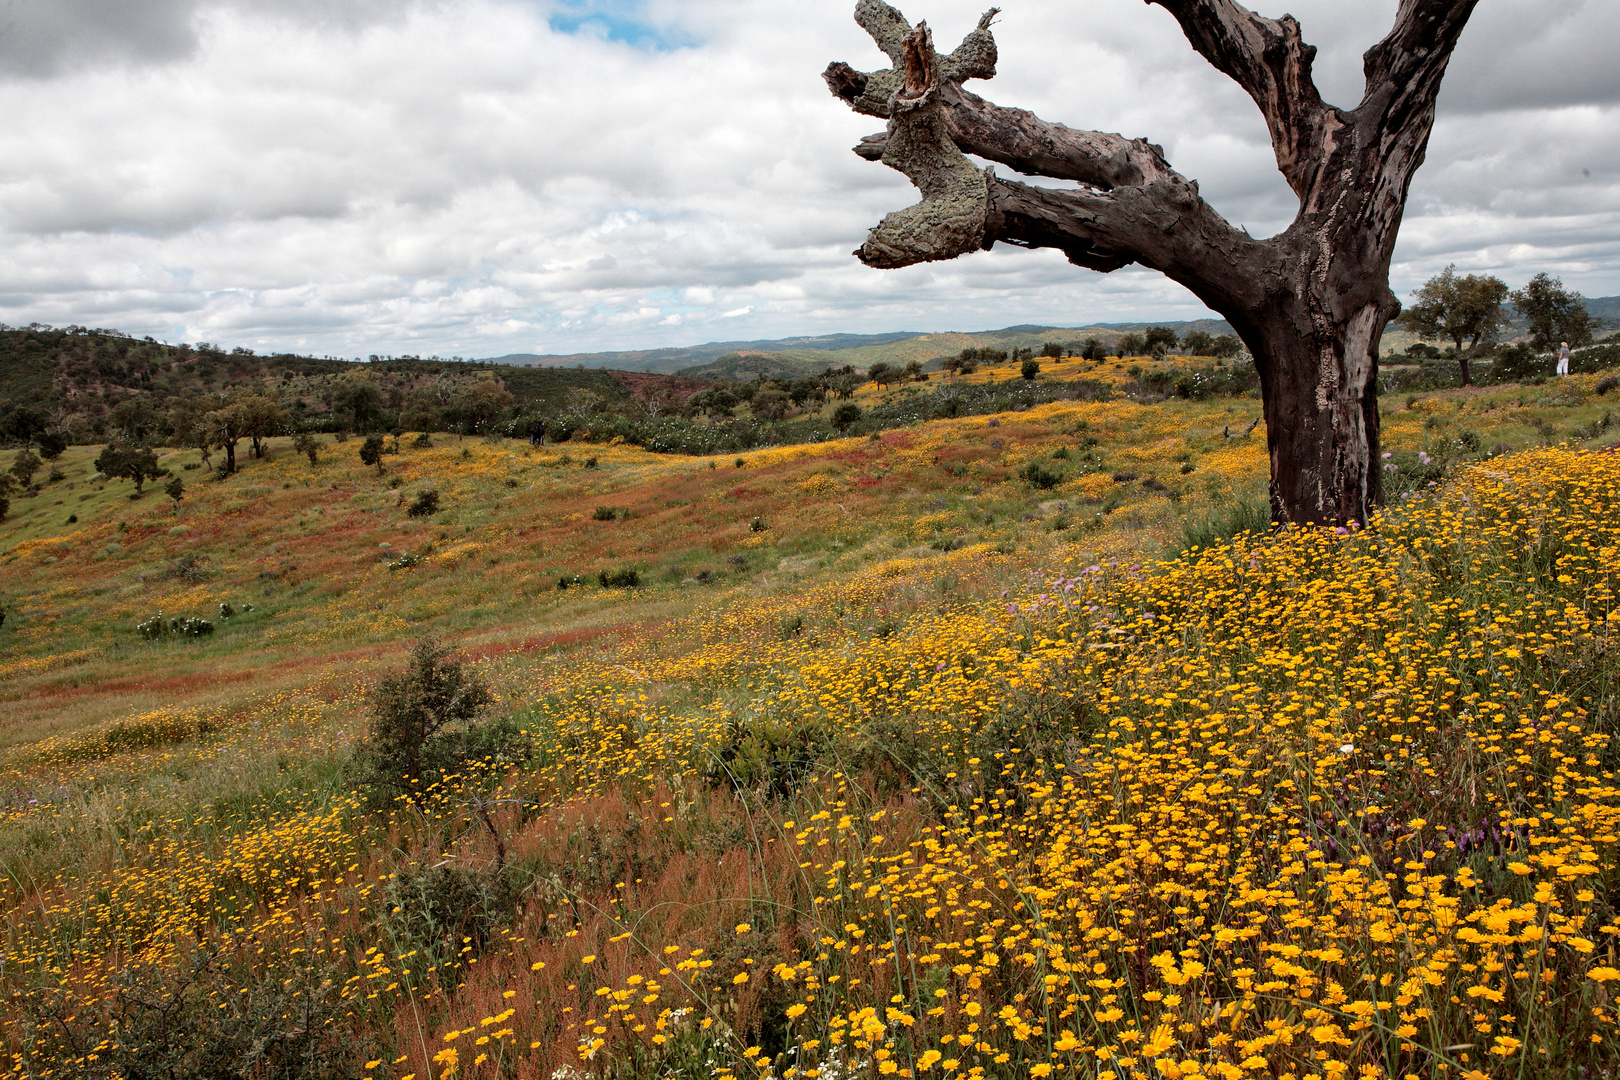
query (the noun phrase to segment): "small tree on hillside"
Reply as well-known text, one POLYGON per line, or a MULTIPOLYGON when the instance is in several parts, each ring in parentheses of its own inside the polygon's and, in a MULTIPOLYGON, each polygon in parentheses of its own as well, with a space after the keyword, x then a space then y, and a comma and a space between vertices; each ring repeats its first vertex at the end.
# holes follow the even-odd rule
POLYGON ((1601 325, 1602 320, 1589 314, 1580 293, 1565 288, 1560 278, 1551 277, 1545 273, 1538 273, 1523 288, 1510 293, 1510 300, 1528 322, 1533 344, 1538 350, 1547 350, 1560 341, 1577 346, 1591 343, 1593 332, 1601 325))
POLYGON ((1020 372, 1023 379, 1031 381, 1035 380, 1039 375, 1042 366, 1035 359, 1029 359, 1022 362, 1020 372))
POLYGON ((851 402, 844 402, 836 407, 831 418, 833 423, 841 431, 845 431, 862 417, 861 408, 851 402))
POLYGON ((41 434, 38 439, 39 453, 42 458, 49 461, 56 461, 66 449, 69 444, 67 435, 59 429, 52 429, 41 434))
POLYGON ((495 377, 479 378, 471 384, 460 388, 453 395, 449 413, 458 419, 465 435, 472 435, 489 432, 516 400, 495 377))
POLYGON ((281 433, 289 421, 288 415, 275 400, 264 395, 252 394, 244 397, 239 401, 244 435, 250 440, 254 459, 263 458, 265 454, 265 443, 271 437, 281 433))
POLYGON ((295 438, 293 444, 294 451, 307 456, 312 467, 318 463, 318 442, 310 432, 300 432, 295 438))
POLYGON ((1210 356, 1215 355, 1213 351, 1214 340, 1211 335, 1203 331, 1194 330, 1187 333, 1182 339, 1182 347, 1186 355, 1193 356, 1210 356))
POLYGON ((1423 337, 1449 339, 1454 343, 1463 386, 1471 385, 1469 359, 1481 342, 1494 340, 1505 320, 1503 305, 1509 294, 1506 283, 1492 276, 1456 275, 1454 265, 1448 265, 1442 273, 1430 279, 1413 294, 1417 301, 1400 315, 1399 322, 1423 337))
POLYGON ((139 444, 143 444, 163 430, 165 418, 150 399, 143 397, 127 398, 114 407, 107 421, 120 440, 139 444))
POLYGON ((788 394, 777 386, 769 385, 756 390, 751 402, 751 410, 754 416, 769 421, 777 421, 784 417, 791 405, 791 400, 788 394))
POLYGON ((41 459, 29 449, 25 447, 21 449, 16 453, 10 470, 12 474, 25 489, 31 486, 34 473, 42 466, 41 459))
POLYGON ((407 670, 381 678, 372 694, 369 732, 359 754, 370 786, 386 791, 411 793, 437 780, 443 771, 466 761, 478 743, 472 724, 494 697, 481 681, 465 672, 461 664, 449 659, 450 650, 425 639, 414 646, 407 670))
POLYGON ((1127 332, 1120 337, 1117 347, 1119 356, 1124 357, 1140 356, 1146 354, 1145 337, 1139 332, 1127 332))
POLYGON ((236 445, 247 434, 248 418, 240 404, 231 403, 208 413, 201 419, 208 444, 223 449, 226 454, 225 474, 236 473, 236 445))
POLYGON ((379 413, 382 406, 382 395, 376 386, 364 375, 356 373, 343 380, 332 390, 329 400, 334 413, 345 413, 353 417, 356 432, 364 433, 367 423, 379 413))
POLYGON ((1163 326, 1151 326, 1143 333, 1143 348, 1149 354, 1157 358, 1162 357, 1168 352, 1177 348, 1179 343, 1178 336, 1173 329, 1163 326))
POLYGON ((384 438, 380 434, 374 433, 367 436, 359 451, 359 455, 362 462, 367 465, 375 465, 380 476, 384 472, 382 461, 385 447, 384 438))
POLYGON ((164 487, 164 493, 173 501, 175 509, 178 513, 181 501, 185 493, 185 487, 181 478, 175 474, 164 487))
POLYGON ((97 470, 111 479, 128 478, 135 484, 135 497, 139 497, 147 480, 154 479, 163 474, 156 453, 150 449, 125 446, 114 442, 106 446, 93 464, 97 470))

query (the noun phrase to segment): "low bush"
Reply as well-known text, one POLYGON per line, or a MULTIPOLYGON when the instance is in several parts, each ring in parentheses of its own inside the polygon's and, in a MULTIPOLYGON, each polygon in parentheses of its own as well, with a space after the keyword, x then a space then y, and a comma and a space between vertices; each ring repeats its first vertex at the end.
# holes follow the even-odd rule
POLYGON ((429 488, 419 492, 407 509, 407 516, 414 518, 428 516, 438 512, 440 508, 439 503, 439 496, 437 490, 429 488))
POLYGON ((508 921, 521 899, 521 890, 514 885, 515 874, 505 869, 450 866, 402 871, 388 882, 386 925, 401 954, 416 950, 411 967, 422 971, 453 966, 467 955, 482 954, 501 925, 508 921))
POLYGON ((360 1074, 365 1058, 376 1051, 376 1037, 356 1027, 345 981, 330 971, 312 966, 289 966, 272 956, 253 968, 228 966, 215 951, 197 950, 177 971, 137 963, 118 972, 108 994, 87 998, 65 988, 45 986, 15 996, 8 1006, 24 1037, 15 1044, 19 1056, 11 1058, 12 1075, 94 1080, 116 1075, 131 1080, 222 1080, 251 1077, 266 1080, 347 1080, 360 1074))
POLYGON ((373 806, 385 805, 400 796, 410 797, 435 785, 468 762, 492 760, 522 761, 526 756, 521 735, 509 722, 478 720, 494 697, 482 681, 466 673, 461 664, 448 658, 451 651, 425 639, 414 646, 407 669, 384 676, 372 692, 368 732, 355 757, 353 768, 373 806))
POLYGON ((610 571, 605 569, 598 572, 598 583, 605 588, 635 588, 640 586, 640 575, 638 570, 631 568, 620 568, 610 571))
POLYGON ((1259 382, 1258 375, 1253 363, 1235 362, 1188 367, 1166 366, 1140 371, 1134 376, 1141 390, 1159 397, 1174 397, 1192 400, 1205 400, 1212 397, 1239 397, 1258 390, 1259 382))
POLYGON ((1031 461, 1020 470, 1019 475, 1034 488, 1045 490, 1056 487, 1063 479, 1062 473, 1056 470, 1048 468, 1038 461, 1031 461))
POLYGON ((1176 555, 1196 550, 1206 549, 1225 543, 1242 534, 1267 534, 1272 528, 1269 503, 1265 497, 1240 498, 1203 519, 1185 526, 1178 540, 1171 545, 1169 554, 1176 555))
POLYGON ((163 613, 159 612, 137 623, 136 630, 144 638, 151 640, 172 636, 197 637, 213 634, 215 628, 212 622, 192 616, 166 618, 163 613))

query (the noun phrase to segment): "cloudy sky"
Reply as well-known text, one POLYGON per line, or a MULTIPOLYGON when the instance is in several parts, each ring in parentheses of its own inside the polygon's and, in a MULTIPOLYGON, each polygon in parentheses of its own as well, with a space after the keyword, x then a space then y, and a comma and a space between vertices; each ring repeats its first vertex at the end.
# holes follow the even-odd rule
MULTIPOLYGON (((881 215, 915 200, 903 178, 847 149, 880 124, 853 114, 826 92, 818 73, 834 58, 871 70, 886 63, 852 21, 849 0, 0 0, 0 322, 117 327, 140 336, 337 355, 596 351, 841 331, 965 329, 1201 316, 1202 307, 1175 284, 1135 268, 1104 276, 1070 267, 1056 253, 1000 249, 948 263, 879 273, 849 256, 881 215)), ((1482 0, 1449 69, 1427 162, 1415 180, 1391 283, 1403 294, 1449 262, 1517 284, 1545 269, 1591 296, 1620 294, 1620 5, 1611 0, 1482 0)), ((1229 219, 1269 236, 1294 213, 1252 103, 1190 50, 1168 14, 1135 0, 1006 0, 997 28, 1002 72, 982 93, 1068 124, 1150 137, 1229 219)), ((1328 100, 1348 106, 1360 97, 1360 53, 1389 27, 1395 0, 1289 0, 1319 54, 1318 79, 1328 100)), ((951 43, 973 26, 984 0, 913 0, 905 11, 951 43)))

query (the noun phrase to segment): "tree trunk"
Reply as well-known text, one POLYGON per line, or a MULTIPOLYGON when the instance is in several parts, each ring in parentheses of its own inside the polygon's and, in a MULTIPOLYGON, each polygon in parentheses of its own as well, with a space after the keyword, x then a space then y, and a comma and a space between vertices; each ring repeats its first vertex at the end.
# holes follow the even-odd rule
POLYGON ((1376 394, 1378 336, 1386 320, 1385 307, 1375 302, 1354 310, 1350 316, 1313 326, 1307 306, 1290 297, 1288 303, 1266 312, 1239 331, 1254 354, 1261 381, 1270 468, 1270 502, 1273 520, 1298 524, 1338 525, 1365 519, 1368 508, 1381 502, 1379 419, 1376 394))
POLYGON ((222 446, 226 453, 226 471, 227 475, 236 473, 235 451, 236 447, 236 440, 224 440, 222 446))
POLYGON ((1464 388, 1471 385, 1470 370, 1470 359, 1459 344, 1458 348, 1457 359, 1459 364, 1461 384, 1464 388))
POLYGON ((1381 496, 1376 378, 1378 338, 1401 306, 1387 287, 1389 264, 1412 175, 1424 158, 1441 78, 1476 0, 1400 0, 1391 32, 1364 54, 1365 93, 1355 109, 1341 109, 1323 102, 1311 76, 1315 53, 1293 18, 1263 19, 1234 0, 1151 0, 1175 16, 1193 48, 1248 92, 1267 122, 1278 167, 1301 203, 1294 224, 1280 236, 1260 241, 1221 218, 1151 142, 1051 123, 1024 110, 1000 107, 962 88, 964 80, 993 78, 997 58, 989 11, 953 53, 937 53, 926 23, 913 27, 883 0, 856 0, 856 20, 891 59, 891 68, 866 74, 836 62, 823 75, 830 89, 859 113, 888 119, 887 132, 864 138, 855 152, 906 174, 922 193, 922 202, 883 218, 856 255, 877 269, 955 258, 999 243, 1060 249, 1074 265, 1107 273, 1133 263, 1164 272, 1226 318, 1255 355, 1268 428, 1273 519, 1282 522, 1337 525, 1364 521, 1381 496), (1073 188, 1024 185, 978 169, 967 153, 1037 176, 1073 182, 1073 188))

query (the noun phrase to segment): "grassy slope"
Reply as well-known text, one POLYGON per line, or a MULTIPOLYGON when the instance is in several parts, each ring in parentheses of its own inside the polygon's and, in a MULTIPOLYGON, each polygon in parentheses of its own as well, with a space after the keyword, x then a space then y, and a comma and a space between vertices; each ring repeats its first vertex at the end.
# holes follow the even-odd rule
MULTIPOLYGON (((421 631, 450 635, 528 633, 528 628, 622 620, 629 613, 732 587, 755 588, 787 559, 826 575, 934 538, 914 535, 917 517, 945 515, 940 528, 960 542, 1012 543, 1043 555, 1024 518, 1049 521, 1054 501, 1068 501, 1072 519, 1109 494, 1109 528, 1084 540, 1089 547, 1152 549, 1233 495, 1256 492, 1263 476, 1263 429, 1236 443, 1222 438, 1222 428, 1241 431, 1258 415, 1257 401, 1221 400, 1141 406, 1126 402, 1059 405, 1016 416, 939 421, 880 440, 755 452, 739 470, 733 458, 696 459, 585 445, 544 448, 440 437, 437 447, 387 458, 383 477, 358 463, 355 443, 326 445, 315 468, 274 439, 269 461, 244 460, 240 475, 217 485, 184 468, 196 455, 171 452, 163 458, 189 485, 180 510, 152 488, 133 502, 127 482, 93 483, 94 447, 72 447, 60 464, 65 475, 0 522, 0 581, 5 607, 7 721, 0 725, 0 746, 109 719, 142 695, 147 672, 165 673, 150 701, 173 701, 173 679, 193 678, 210 685, 246 678, 268 659, 295 655, 306 671, 333 642, 394 647, 421 631), (139 643, 130 627, 152 611, 208 617, 222 601, 256 608, 206 641, 183 647, 139 643), (622 565, 641 569, 648 587, 635 594, 557 591, 558 576, 586 576, 622 565), (1035 493, 1012 476, 1024 461, 1063 446, 1075 449, 1064 486, 1035 493), (440 489, 443 513, 412 521, 401 504, 426 485, 440 489), (1156 478, 1183 496, 1178 501, 1105 479, 1120 470, 1156 478), (387 559, 433 546, 422 568, 390 572, 387 559), (185 555, 200 559, 198 582, 164 575, 185 555), (601 504, 629 510, 628 521, 590 521, 601 504), (1079 455, 1081 438, 1097 439, 1094 460, 1079 455), (772 526, 765 534, 747 532, 755 515, 772 526)), ((1389 446, 1417 449, 1464 427, 1511 447, 1539 439, 1538 421, 1564 432, 1602 416, 1601 400, 1551 387, 1427 395, 1414 409, 1388 402, 1384 433, 1389 446)), ((1125 364, 1048 363, 1044 375, 1123 381, 1125 364)), ((867 385, 854 398, 865 406, 909 391, 867 385)), ((962 380, 985 383, 1007 375, 991 367, 962 380)))
MULTIPOLYGON (((210 847, 342 790, 335 769, 361 721, 365 688, 417 636, 431 631, 470 651, 514 707, 599 680, 608 687, 694 641, 783 634, 782 611, 810 621, 787 633, 840 633, 836 610, 901 623, 1023 582, 1027 571, 1071 559, 1104 563, 1155 554, 1185 526, 1264 486, 1263 430, 1246 439, 1223 439, 1258 414, 1254 400, 1197 402, 1061 404, 998 417, 940 421, 882 437, 709 460, 652 455, 623 448, 453 441, 387 458, 383 477, 358 463, 355 443, 323 445, 324 461, 313 467, 280 444, 225 483, 193 482, 178 512, 157 492, 131 502, 127 485, 92 482, 89 447, 70 450, 59 479, 0 524, 0 586, 5 600, 1 748, 6 748, 1 845, 13 903, 60 874, 93 885, 160 836, 210 847), (255 605, 201 641, 142 642, 131 627, 151 611, 209 616, 220 602, 255 605), (638 566, 644 589, 555 588, 558 576, 638 566), (1013 475, 1022 463, 1040 456, 1069 476, 1057 490, 1035 493, 1013 475), (426 485, 438 489, 444 511, 430 520, 407 519, 401 503, 426 485), (900 577, 863 600, 838 588, 869 589, 892 563, 900 577), (198 557, 198 582, 165 575, 184 556, 198 557), (427 556, 415 567, 390 570, 384 563, 407 551, 427 556), (1058 518, 1081 523, 1106 508, 1097 528, 1051 529, 1058 518), (625 520, 593 521, 597 505, 628 509, 625 520), (1179 497, 1143 488, 1153 476, 1179 497)), ((1385 440, 1405 463, 1420 449, 1438 454, 1464 430, 1510 448, 1591 431, 1607 413, 1590 377, 1551 386, 1434 394, 1386 405, 1385 440)), ((1076 363, 1046 368, 1046 375, 1123 378, 1120 370, 1076 363)), ((740 683, 726 700, 742 708, 751 692, 740 683)), ((905 391, 865 387, 860 401, 905 391)), ((692 812, 726 817, 723 805, 692 812)))

